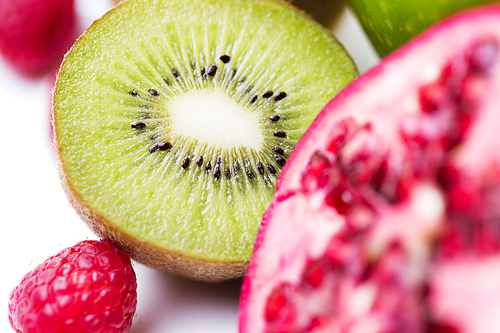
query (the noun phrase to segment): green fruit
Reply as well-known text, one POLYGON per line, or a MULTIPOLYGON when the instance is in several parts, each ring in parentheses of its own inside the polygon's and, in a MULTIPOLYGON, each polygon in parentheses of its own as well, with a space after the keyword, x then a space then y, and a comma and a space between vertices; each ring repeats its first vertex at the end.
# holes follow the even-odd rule
POLYGON ((219 280, 243 275, 252 253, 254 240, 263 212, 272 199, 277 177, 293 147, 318 113, 331 98, 356 76, 356 70, 348 55, 332 36, 317 24, 285 3, 268 0, 129 0, 117 6, 92 25, 71 49, 61 67, 54 93, 54 145, 59 162, 63 184, 73 206, 98 235, 111 239, 137 260, 150 266, 169 270, 199 279, 219 280))
POLYGON ((499 2, 492 0, 347 0, 357 16, 365 32, 380 56, 385 56, 402 45, 434 23, 453 13, 470 7, 488 3, 499 2))

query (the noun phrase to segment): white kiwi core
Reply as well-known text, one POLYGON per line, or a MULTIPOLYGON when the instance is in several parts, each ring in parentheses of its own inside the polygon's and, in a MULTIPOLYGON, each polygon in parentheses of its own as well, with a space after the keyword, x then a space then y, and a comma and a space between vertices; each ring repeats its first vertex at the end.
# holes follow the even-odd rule
POLYGON ((172 123, 172 129, 177 134, 183 136, 187 136, 193 139, 214 147, 230 149, 244 146, 251 149, 261 150, 264 139, 257 112, 252 112, 247 108, 230 98, 227 93, 220 89, 206 89, 202 90, 193 90, 181 95, 175 97, 169 104, 168 109, 172 123))

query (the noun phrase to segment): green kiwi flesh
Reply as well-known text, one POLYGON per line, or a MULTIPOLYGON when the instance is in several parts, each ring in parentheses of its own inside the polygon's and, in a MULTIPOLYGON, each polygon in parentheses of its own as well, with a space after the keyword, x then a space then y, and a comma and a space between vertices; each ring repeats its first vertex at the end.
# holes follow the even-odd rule
POLYGON ((132 258, 148 265, 204 280, 221 280, 242 275, 252 253, 254 240, 263 212, 272 199, 277 177, 294 145, 326 103, 357 75, 355 67, 341 45, 315 22, 285 3, 269 0, 129 0, 112 9, 86 31, 67 54, 59 72, 53 98, 54 144, 66 193, 76 210, 98 235, 109 238, 127 251, 132 258))

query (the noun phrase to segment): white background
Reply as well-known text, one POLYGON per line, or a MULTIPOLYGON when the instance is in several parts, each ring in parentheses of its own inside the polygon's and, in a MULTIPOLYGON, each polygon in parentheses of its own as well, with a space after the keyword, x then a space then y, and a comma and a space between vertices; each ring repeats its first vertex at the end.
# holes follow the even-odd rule
MULTIPOLYGON (((7 303, 11 291, 17 285, 24 274, 51 255, 84 239, 97 239, 71 208, 61 188, 49 140, 49 113, 51 76, 36 80, 30 80, 18 75, 0 58, 0 180, 0 218, 2 229, 0 233, 0 251, 2 258, 0 293, 0 332, 13 332, 8 321, 7 303)), ((217 284, 195 282, 150 269, 139 264, 135 264, 138 282, 138 308, 131 333, 166 333, 170 332, 195 333, 216 333, 237 332, 237 315, 241 280, 217 284)), ((351 12, 345 6, 333 27, 333 32, 344 45, 355 61, 360 71, 364 72, 379 61, 351 12)), ((77 0, 77 8, 80 16, 82 30, 112 5, 106 0, 77 0)))

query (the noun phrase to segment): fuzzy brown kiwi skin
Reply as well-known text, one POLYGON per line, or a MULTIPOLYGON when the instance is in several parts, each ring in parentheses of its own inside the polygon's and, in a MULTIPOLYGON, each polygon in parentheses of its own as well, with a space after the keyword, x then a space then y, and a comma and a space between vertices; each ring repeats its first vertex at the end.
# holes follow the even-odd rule
POLYGON ((242 277, 245 272, 249 262, 247 261, 235 262, 214 262, 190 257, 160 248, 126 233, 112 225, 102 216, 90 208, 79 196, 74 190, 70 183, 67 175, 64 170, 64 163, 60 154, 59 145, 56 132, 55 131, 53 144, 55 152, 61 182, 66 195, 72 206, 83 220, 92 230, 97 235, 102 238, 106 238, 123 250, 134 260, 152 268, 168 271, 183 276, 202 281, 215 282, 242 277))

